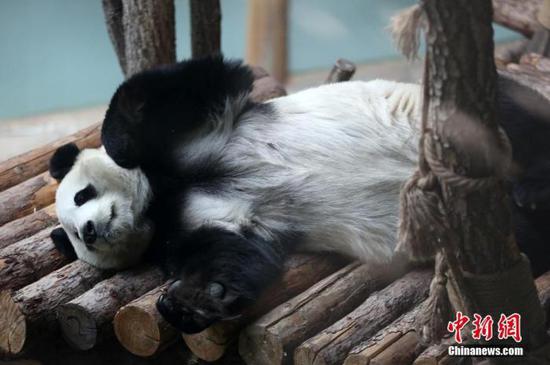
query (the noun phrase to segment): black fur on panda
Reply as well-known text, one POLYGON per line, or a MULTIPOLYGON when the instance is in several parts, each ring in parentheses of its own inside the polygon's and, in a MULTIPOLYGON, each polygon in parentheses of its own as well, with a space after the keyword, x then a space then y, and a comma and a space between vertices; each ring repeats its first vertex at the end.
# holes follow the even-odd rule
MULTIPOLYGON (((103 124, 102 139, 105 151, 79 151, 72 147, 59 150, 52 160, 50 172, 62 180, 58 194, 58 213, 65 230, 53 237, 60 247, 79 247, 78 256, 92 261, 97 266, 125 267, 135 262, 137 258, 125 259, 130 251, 126 237, 141 237, 162 252, 162 260, 176 280, 158 303, 158 309, 169 322, 184 332, 198 332, 216 321, 238 316, 280 272, 287 254, 297 249, 338 252, 371 263, 387 262, 392 257, 398 221, 398 199, 400 188, 416 167, 420 105, 419 86, 381 80, 325 85, 260 104, 249 99, 253 81, 252 72, 240 63, 215 57, 186 61, 137 74, 122 84, 113 96, 103 124), (100 221, 93 240, 86 233, 97 216, 100 221), (85 200, 75 197, 87 189, 85 200), (96 247, 96 240, 112 250, 96 247), (109 265, 102 265, 101 260, 111 260, 109 265), (125 215, 124 224, 116 222, 125 215), (119 255, 115 261, 109 255, 119 255)), ((520 246, 531 258, 535 275, 550 268, 549 229, 545 223, 550 207, 550 128, 547 104, 539 95, 509 81, 501 80, 499 86, 499 118, 513 145, 515 162, 520 166, 520 173, 511 178, 510 202, 514 212, 516 235, 520 246)), ((140 243, 139 256, 148 255, 140 243)))

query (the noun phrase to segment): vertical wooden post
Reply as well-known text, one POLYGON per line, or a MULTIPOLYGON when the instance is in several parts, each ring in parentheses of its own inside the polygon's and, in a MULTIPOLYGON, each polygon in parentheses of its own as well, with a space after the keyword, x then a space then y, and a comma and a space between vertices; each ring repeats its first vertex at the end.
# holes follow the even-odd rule
POLYGON ((219 0, 190 0, 191 30, 192 57, 201 57, 209 55, 219 54, 221 49, 221 10, 219 0))
POLYGON ((270 73, 274 77, 281 82, 285 82, 288 72, 288 52, 287 41, 288 25, 288 0, 249 0, 247 40, 247 52, 246 59, 248 63, 265 67, 270 73))

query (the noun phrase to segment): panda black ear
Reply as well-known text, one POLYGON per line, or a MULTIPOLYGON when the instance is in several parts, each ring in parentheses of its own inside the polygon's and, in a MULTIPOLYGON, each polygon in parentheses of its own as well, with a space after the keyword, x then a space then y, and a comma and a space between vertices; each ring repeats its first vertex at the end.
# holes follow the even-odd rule
POLYGON ((50 236, 57 250, 61 252, 64 256, 71 260, 75 260, 77 257, 76 253, 73 247, 67 234, 64 229, 59 227, 52 230, 50 236))
POLYGON ((69 143, 58 148, 55 152, 50 160, 49 165, 49 169, 50 175, 59 181, 68 173, 74 164, 78 155, 80 152, 79 148, 73 143, 69 143))

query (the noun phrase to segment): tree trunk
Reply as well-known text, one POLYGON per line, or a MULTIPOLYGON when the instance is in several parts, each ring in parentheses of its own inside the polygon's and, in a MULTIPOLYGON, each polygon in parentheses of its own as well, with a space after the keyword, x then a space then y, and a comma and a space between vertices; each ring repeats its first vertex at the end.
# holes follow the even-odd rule
POLYGON ((212 55, 219 54, 221 50, 221 9, 219 0, 190 0, 191 30, 192 58, 194 58, 212 55))
POLYGON ((490 0, 422 0, 422 5, 429 22, 427 37, 427 62, 425 90, 428 106, 423 119, 429 120, 429 130, 425 132, 424 149, 430 170, 437 178, 450 231, 441 239, 443 252, 450 269, 451 282, 458 291, 459 302, 454 306, 471 315, 475 312, 482 314, 521 313, 524 344, 533 349, 547 340, 542 319, 544 315, 536 297, 535 287, 525 262, 521 257, 513 236, 508 200, 502 178, 510 162, 511 152, 499 131, 496 116, 496 74, 493 53, 492 8, 490 0))
POLYGON ((285 263, 285 271, 279 279, 268 288, 264 292, 256 303, 244 313, 242 317, 237 320, 219 322, 197 334, 191 335, 183 335, 185 342, 198 358, 208 361, 215 361, 222 357, 228 345, 238 338, 238 331, 256 318, 304 291, 322 279, 340 269, 346 263, 342 258, 332 255, 311 255, 297 254, 290 257, 285 263))
POLYGON ((156 1, 144 0, 103 0, 103 5, 108 31, 120 64, 126 78, 136 73, 150 68, 156 65, 174 63, 176 59, 175 44, 175 25, 173 0, 160 0, 156 1))

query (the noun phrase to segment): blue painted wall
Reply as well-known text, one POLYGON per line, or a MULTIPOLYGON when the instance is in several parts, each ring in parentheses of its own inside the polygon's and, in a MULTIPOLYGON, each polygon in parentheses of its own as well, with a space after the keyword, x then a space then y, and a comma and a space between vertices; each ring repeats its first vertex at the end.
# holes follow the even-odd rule
MULTIPOLYGON (((0 119, 63 109, 95 105, 106 103, 122 77, 117 61, 106 31, 100 0, 0 0, 0 119)), ((379 60, 397 56, 385 28, 390 17, 396 10, 412 4, 414 0, 290 0, 290 34, 289 65, 292 72, 329 67, 337 57, 345 57, 358 63, 368 61, 379 60)), ((222 45, 225 55, 233 57, 243 57, 245 50, 246 28, 246 0, 222 0, 222 45)), ((188 0, 176 0, 177 36, 178 59, 190 56, 188 0)), ((496 35, 499 40, 517 38, 515 34, 498 28, 496 35)))

